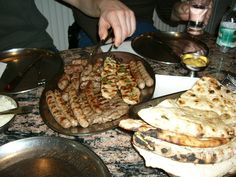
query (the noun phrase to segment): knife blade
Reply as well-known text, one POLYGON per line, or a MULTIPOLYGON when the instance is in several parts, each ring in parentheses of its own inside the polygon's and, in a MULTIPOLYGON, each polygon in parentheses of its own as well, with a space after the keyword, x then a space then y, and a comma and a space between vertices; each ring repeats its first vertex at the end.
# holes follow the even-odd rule
POLYGON ((24 114, 32 112, 33 108, 33 106, 23 106, 15 108, 0 112, 0 115, 11 114, 24 114))
POLYGON ((42 55, 41 55, 37 58, 30 64, 25 68, 24 69, 23 71, 19 72, 18 73, 13 79, 4 86, 4 90, 9 92, 10 91, 14 90, 19 83, 20 83, 22 79, 29 70, 42 59, 42 55))

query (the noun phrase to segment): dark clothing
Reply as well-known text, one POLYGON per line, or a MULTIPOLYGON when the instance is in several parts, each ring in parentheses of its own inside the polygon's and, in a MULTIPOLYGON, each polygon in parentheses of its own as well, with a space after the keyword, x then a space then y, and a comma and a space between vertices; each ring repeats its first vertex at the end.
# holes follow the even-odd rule
MULTIPOLYGON (((172 22, 170 19, 172 9, 174 4, 180 0, 164 0, 166 1, 158 0, 121 0, 123 3, 127 5, 130 9, 134 11, 136 17, 137 23, 137 25, 141 24, 145 24, 147 27, 149 24, 151 31, 148 31, 148 28, 144 29, 141 31, 140 30, 135 32, 135 34, 140 34, 140 32, 152 32, 154 27, 155 28, 153 24, 153 13, 155 9, 160 19, 164 22, 172 26, 176 26, 177 24, 176 22, 172 22)), ((81 29, 82 33, 81 34, 80 40, 86 39, 88 43, 88 36, 94 45, 97 43, 99 39, 98 34, 98 18, 92 18, 86 15, 80 11, 74 8, 73 12, 75 20, 75 21, 81 29)), ((138 29, 142 29, 142 27, 137 26, 136 28, 138 29)), ((77 46, 80 47, 86 47, 84 46, 77 46)))
POLYGON ((46 31, 47 25, 48 27, 48 22, 46 18, 40 13, 35 4, 34 0, 0 0, 0 51, 15 48, 45 48, 50 49, 55 47, 52 39, 46 31))

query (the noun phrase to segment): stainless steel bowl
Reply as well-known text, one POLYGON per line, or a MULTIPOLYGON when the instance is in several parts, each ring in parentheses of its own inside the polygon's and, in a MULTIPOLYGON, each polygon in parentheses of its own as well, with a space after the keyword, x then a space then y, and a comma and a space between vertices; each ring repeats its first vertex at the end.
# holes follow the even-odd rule
POLYGON ((86 146, 72 140, 67 139, 58 137, 44 137, 34 137, 17 140, 6 144, 0 147, 0 171, 1 177, 44 177, 88 177, 92 176, 101 177, 112 177, 108 169, 101 159, 91 150, 86 146))

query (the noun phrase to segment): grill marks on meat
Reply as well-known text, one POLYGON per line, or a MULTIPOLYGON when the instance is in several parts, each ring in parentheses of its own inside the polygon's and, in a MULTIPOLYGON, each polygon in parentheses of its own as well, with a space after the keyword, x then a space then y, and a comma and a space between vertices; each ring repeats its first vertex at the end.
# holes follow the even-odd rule
POLYGON ((68 103, 64 101, 60 92, 61 91, 55 90, 54 89, 54 94, 56 102, 63 115, 65 115, 66 118, 71 122, 71 126, 75 127, 76 125, 77 127, 78 123, 76 119, 75 119, 73 114, 72 113, 71 108, 68 104, 68 103))
POLYGON ((117 74, 116 76, 117 70, 117 65, 116 61, 112 58, 111 57, 107 57, 104 62, 103 69, 101 76, 102 76, 101 84, 101 88, 102 96, 108 99, 111 99, 116 95, 118 91, 117 84, 117 74))
POLYGON ((62 90, 66 89, 66 88, 70 83, 70 79, 71 79, 69 75, 65 73, 63 73, 63 74, 59 80, 57 84, 59 89, 62 90))
POLYGON ((141 74, 139 70, 138 71, 137 62, 135 61, 130 61, 129 66, 130 64, 130 67, 131 73, 137 83, 139 88, 142 89, 146 88, 145 87, 145 83, 144 79, 143 79, 141 74))
POLYGON ((69 128, 71 127, 71 123, 61 111, 58 105, 57 105, 55 97, 53 91, 49 90, 48 92, 47 90, 46 97, 46 101, 48 105, 50 111, 57 123, 63 127, 64 128, 69 128))
POLYGON ((64 73, 58 81, 58 89, 47 91, 46 96, 48 106, 52 115, 55 119, 62 127, 67 128, 78 126, 85 128, 91 125, 105 123, 119 118, 127 113, 129 108, 129 104, 134 104, 139 102, 140 91, 137 87, 137 83, 130 70, 129 64, 117 64, 113 58, 106 58, 104 61, 102 58, 98 58, 93 64, 87 62, 87 60, 81 59, 72 60, 71 63, 64 68, 64 73), (137 101, 132 103, 129 99, 130 98, 137 101), (118 86, 120 90, 120 94, 118 91, 118 86), (119 65, 119 72, 117 71, 119 65), (137 94, 136 98, 133 97, 137 94))
POLYGON ((123 100, 128 104, 129 104, 133 105, 138 103, 140 98, 141 93, 139 89, 137 87, 136 88, 137 84, 131 74, 130 69, 128 64, 119 64, 118 67, 117 72, 118 80, 117 85, 119 89, 123 100))
POLYGON ((85 90, 85 94, 87 98, 87 100, 89 104, 93 110, 95 112, 100 114, 102 111, 100 104, 93 90, 93 83, 90 81, 87 85, 86 89, 85 90))
POLYGON ((140 72, 140 73, 142 77, 145 82, 145 84, 148 88, 149 87, 153 86, 154 82, 153 80, 147 71, 145 67, 141 61, 137 61, 137 67, 140 72))
POLYGON ((77 92, 78 91, 73 88, 70 90, 69 91, 69 101, 71 109, 72 110, 74 115, 78 121, 78 122, 80 125, 80 126, 84 127, 84 128, 89 126, 89 122, 87 121, 85 116, 81 108, 80 102, 78 98, 77 92))

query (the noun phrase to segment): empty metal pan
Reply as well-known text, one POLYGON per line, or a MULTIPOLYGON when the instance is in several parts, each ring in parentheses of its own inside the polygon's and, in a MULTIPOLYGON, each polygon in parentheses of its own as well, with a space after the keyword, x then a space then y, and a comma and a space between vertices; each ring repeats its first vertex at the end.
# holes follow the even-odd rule
POLYGON ((63 138, 55 137, 33 137, 14 141, 1 146, 0 149, 0 171, 1 177, 88 177, 92 176, 101 177, 109 177, 111 176, 108 169, 103 162, 95 153, 85 146, 81 144, 74 141, 63 138))

